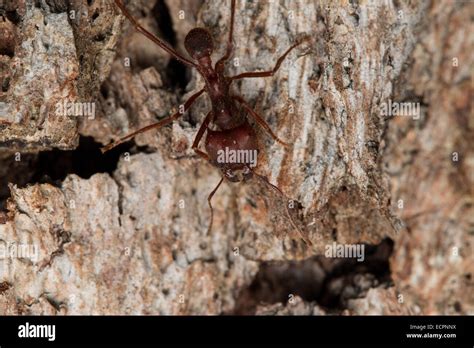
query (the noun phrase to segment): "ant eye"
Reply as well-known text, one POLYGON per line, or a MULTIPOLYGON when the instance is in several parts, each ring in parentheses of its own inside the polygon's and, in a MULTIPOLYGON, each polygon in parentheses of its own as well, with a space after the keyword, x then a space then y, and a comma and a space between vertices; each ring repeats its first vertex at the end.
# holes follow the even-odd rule
POLYGON ((206 56, 210 56, 212 53, 214 48, 212 36, 207 29, 199 28, 195 28, 190 31, 185 38, 184 44, 186 49, 192 58, 199 59, 206 56))

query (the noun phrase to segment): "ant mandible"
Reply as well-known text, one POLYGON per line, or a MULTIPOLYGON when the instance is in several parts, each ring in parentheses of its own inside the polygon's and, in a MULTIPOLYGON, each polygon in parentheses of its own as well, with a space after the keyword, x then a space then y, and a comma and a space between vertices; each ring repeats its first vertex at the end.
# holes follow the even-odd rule
MULTIPOLYGON (((212 110, 208 113, 199 129, 192 145, 192 149, 202 158, 221 170, 222 176, 218 184, 208 196, 208 202, 211 212, 211 219, 208 232, 212 230, 213 216, 213 210, 211 199, 225 179, 231 182, 246 181, 255 176, 283 196, 285 196, 279 188, 268 181, 266 177, 258 174, 252 169, 248 156, 242 162, 219 160, 219 155, 222 151, 247 152, 258 153, 259 150, 255 133, 245 117, 241 116, 238 108, 238 104, 276 141, 284 146, 288 145, 276 136, 262 117, 241 97, 230 93, 231 82, 242 79, 249 78, 269 77, 274 75, 280 67, 283 61, 292 50, 308 38, 298 41, 289 48, 278 59, 272 70, 256 72, 246 72, 230 77, 224 74, 225 63, 229 60, 233 51, 233 37, 236 0, 231 0, 231 19, 226 51, 223 57, 219 59, 213 67, 211 57, 214 50, 214 43, 209 30, 202 28, 194 28, 186 35, 184 43, 185 48, 193 60, 186 58, 166 43, 148 31, 130 14, 121 0, 114 1, 124 15, 137 30, 183 64, 196 69, 201 74, 205 81, 205 87, 194 94, 184 103, 182 109, 167 118, 133 132, 101 149, 103 153, 143 132, 153 129, 157 129, 169 124, 183 115, 190 107, 203 93, 207 93, 211 100, 212 110), (206 130, 205 146, 206 152, 199 149, 199 144, 206 130), (215 126, 217 130, 210 129, 211 124, 215 126)), ((290 214, 288 204, 286 204, 286 212, 293 226, 307 244, 312 244, 296 224, 290 214)))

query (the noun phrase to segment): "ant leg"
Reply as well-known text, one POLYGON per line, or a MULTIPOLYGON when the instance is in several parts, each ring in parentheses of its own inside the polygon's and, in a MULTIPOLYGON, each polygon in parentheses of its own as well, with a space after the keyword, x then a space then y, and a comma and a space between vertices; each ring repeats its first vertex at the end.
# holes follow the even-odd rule
POLYGON ((171 116, 156 123, 149 125, 134 132, 129 134, 126 136, 106 146, 101 148, 101 152, 104 153, 110 150, 120 144, 132 138, 138 134, 145 132, 149 130, 162 127, 172 122, 182 116, 202 93, 205 91, 202 89, 194 94, 183 104, 184 110, 176 112, 171 116))
POLYGON ((207 231, 207 235, 209 235, 209 234, 212 229, 213 221, 213 217, 214 213, 213 212, 213 208, 211 202, 212 198, 222 183, 224 179, 222 176, 219 182, 212 192, 209 194, 208 199, 208 204, 210 208, 211 212, 211 215, 210 224, 207 231))
MULTIPOLYGON (((288 217, 294 229, 297 230, 300 235, 301 239, 309 246, 313 246, 312 242, 308 239, 307 235, 297 226, 295 222, 291 216, 289 209, 289 204, 285 204, 286 208, 287 217, 288 217)), ((252 173, 258 178, 266 184, 278 192, 281 196, 286 197, 282 191, 275 185, 269 182, 269 181, 265 176, 258 174, 250 168, 249 168, 252 173)))
POLYGON ((233 49, 233 37, 234 25, 235 9, 236 1, 232 0, 231 5, 231 17, 229 33, 226 51, 225 55, 216 62, 215 66, 215 70, 218 71, 222 72, 224 67, 224 63, 229 59, 232 53, 233 49))
POLYGON ((308 39, 309 38, 304 38, 291 46, 277 61, 277 62, 272 70, 268 71, 254 72, 247 72, 231 77, 230 78, 231 81, 245 78, 249 78, 268 77, 272 76, 277 72, 281 65, 284 60, 291 51, 302 43, 308 39))
POLYGON ((201 157, 207 161, 211 160, 210 159, 208 155, 204 152, 198 149, 198 147, 199 143, 208 127, 209 124, 212 117, 212 112, 209 112, 205 118, 200 128, 199 129, 197 134, 194 140, 192 145, 192 149, 201 157))
POLYGON ((192 67, 197 68, 197 64, 181 55, 174 49, 162 40, 160 39, 140 25, 137 20, 133 17, 122 2, 121 0, 115 0, 115 4, 119 7, 124 16, 130 21, 137 31, 141 33, 160 47, 176 59, 184 64, 192 67))
POLYGON ((270 127, 261 116, 252 109, 244 99, 239 96, 232 96, 232 98, 240 103, 248 113, 252 115, 260 126, 261 126, 271 135, 274 140, 281 144, 285 146, 289 146, 287 145, 289 144, 283 141, 274 134, 270 127))

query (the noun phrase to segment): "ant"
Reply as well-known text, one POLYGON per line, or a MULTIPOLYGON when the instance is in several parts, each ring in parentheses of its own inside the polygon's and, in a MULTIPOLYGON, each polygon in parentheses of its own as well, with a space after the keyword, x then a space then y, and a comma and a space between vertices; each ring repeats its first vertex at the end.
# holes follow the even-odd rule
MULTIPOLYGON (((223 57, 218 60, 213 67, 211 57, 214 50, 214 43, 208 28, 195 28, 190 31, 185 38, 184 45, 192 60, 186 58, 166 43, 145 29, 129 12, 121 0, 115 0, 115 3, 134 28, 156 44, 184 65, 194 68, 202 75, 205 81, 205 87, 194 94, 182 105, 181 110, 167 118, 133 132, 101 149, 103 153, 143 132, 153 129, 157 129, 169 124, 183 115, 203 93, 207 93, 211 101, 212 109, 207 115, 199 129, 192 145, 192 149, 202 158, 222 171, 222 177, 217 185, 208 196, 208 202, 211 212, 211 218, 208 233, 212 230, 213 216, 212 198, 222 183, 226 179, 231 182, 247 181, 255 176, 283 196, 283 192, 276 186, 270 183, 267 178, 256 173, 253 169, 248 157, 242 161, 219 160, 219 156, 224 151, 239 153, 258 153, 259 149, 255 133, 248 121, 239 111, 239 105, 249 115, 276 141, 284 146, 289 146, 276 136, 262 117, 240 96, 231 94, 230 89, 232 82, 246 78, 272 77, 278 70, 284 60, 292 50, 308 39, 307 37, 296 42, 279 57, 273 69, 268 71, 246 72, 230 77, 224 74, 225 63, 229 60, 233 51, 233 37, 236 0, 231 0, 231 19, 226 51, 223 57), (205 152, 199 149, 199 144, 205 132, 207 133, 205 140, 205 152), (218 129, 213 131, 210 126, 218 129)), ((288 204, 286 204, 286 211, 292 225, 299 233, 301 237, 308 245, 313 245, 296 224, 290 214, 288 204)))

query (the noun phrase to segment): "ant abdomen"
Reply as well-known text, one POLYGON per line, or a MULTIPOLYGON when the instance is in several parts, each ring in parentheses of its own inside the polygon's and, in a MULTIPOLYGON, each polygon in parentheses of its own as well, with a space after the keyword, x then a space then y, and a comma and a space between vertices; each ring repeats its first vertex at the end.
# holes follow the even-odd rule
POLYGON ((198 61, 201 58, 210 56, 214 49, 214 45, 212 37, 210 33, 207 29, 203 28, 194 28, 186 35, 184 43, 186 49, 190 56, 198 61))
POLYGON ((248 167, 252 168, 257 165, 258 146, 254 130, 245 120, 241 125, 231 129, 215 131, 209 130, 207 136, 205 144, 206 150, 212 164, 221 169, 226 176, 232 176, 232 171, 244 169, 248 167))

